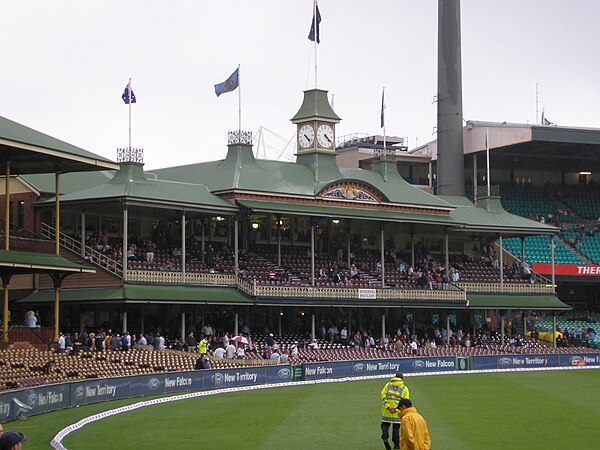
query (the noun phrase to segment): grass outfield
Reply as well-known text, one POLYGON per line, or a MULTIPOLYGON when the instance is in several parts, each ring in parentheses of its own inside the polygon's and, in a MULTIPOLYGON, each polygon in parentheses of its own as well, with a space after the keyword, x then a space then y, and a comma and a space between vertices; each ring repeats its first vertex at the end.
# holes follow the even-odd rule
MULTIPOLYGON (((108 418, 88 425, 66 437, 63 443, 69 450, 144 449, 269 449, 384 449, 380 439, 379 419, 380 407, 379 394, 387 379, 299 386, 208 396, 147 407, 108 418)), ((419 411, 428 421, 434 449, 581 449, 594 448, 600 440, 600 370, 555 371, 414 377, 407 376, 405 380, 410 389, 412 400, 419 411)), ((6 424, 5 429, 17 429, 30 437, 24 450, 49 448, 50 439, 63 427, 95 413, 139 401, 134 399, 91 405, 32 417, 26 421, 6 424)))

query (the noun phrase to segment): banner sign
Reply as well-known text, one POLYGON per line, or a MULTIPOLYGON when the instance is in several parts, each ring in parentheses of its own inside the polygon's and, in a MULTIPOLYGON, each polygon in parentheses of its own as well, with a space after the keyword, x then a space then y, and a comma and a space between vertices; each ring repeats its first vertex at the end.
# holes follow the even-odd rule
POLYGON ((100 379, 82 382, 70 383, 71 406, 76 406, 103 401, 129 398, 131 395, 130 389, 131 381, 130 377, 120 377, 122 378, 100 379))
MULTIPOLYGON (((596 277, 600 276, 600 266, 594 265, 577 265, 555 264, 555 275, 571 276, 575 276, 596 277)), ((547 264, 533 263, 532 268, 533 272, 541 274, 552 274, 552 264, 547 264)))
POLYGON ((559 355, 558 366, 595 366, 600 365, 600 354, 572 354, 568 355, 564 354, 559 355))
POLYGON ((533 354, 531 355, 509 355, 487 356, 473 356, 471 359, 471 368, 474 370, 499 369, 531 368, 540 367, 558 367, 558 355, 550 354, 533 354))
POLYGON ((373 300, 377 298, 376 295, 376 289, 372 289, 360 288, 358 290, 358 298, 361 299, 373 300))
POLYGON ((293 374, 292 367, 287 365, 280 365, 276 366, 265 366, 265 383, 278 383, 291 382, 293 374))
POLYGON ((266 382, 265 367, 254 368, 225 369, 215 369, 203 371, 204 385, 204 389, 244 386, 263 384, 266 382))

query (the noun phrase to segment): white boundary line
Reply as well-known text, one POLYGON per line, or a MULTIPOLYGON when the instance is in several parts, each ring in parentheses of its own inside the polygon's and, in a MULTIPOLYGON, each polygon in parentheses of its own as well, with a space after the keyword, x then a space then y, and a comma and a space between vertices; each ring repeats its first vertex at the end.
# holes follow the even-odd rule
MULTIPOLYGON (((90 423, 112 416, 144 407, 170 402, 224 393, 246 391, 303 385, 369 380, 384 378, 388 378, 395 373, 390 374, 313 380, 257 385, 215 389, 207 391, 202 391, 166 397, 136 403, 106 411, 85 418, 60 430, 51 441, 50 445, 56 450, 68 450, 61 442, 66 436, 90 423)), ((600 366, 582 366, 568 367, 554 367, 532 368, 474 370, 428 372, 408 373, 404 377, 421 376, 462 375, 489 373, 546 371, 569 370, 600 369, 600 366)))

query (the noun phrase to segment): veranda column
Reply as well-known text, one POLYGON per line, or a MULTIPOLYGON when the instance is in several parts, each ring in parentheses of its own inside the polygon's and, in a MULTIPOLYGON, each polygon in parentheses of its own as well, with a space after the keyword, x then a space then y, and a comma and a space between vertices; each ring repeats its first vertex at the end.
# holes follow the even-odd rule
POLYGON ((550 242, 551 250, 551 275, 552 291, 555 295, 556 291, 555 272, 555 237, 554 234, 551 238, 551 244, 550 242))
POLYGON ((278 335, 281 339, 282 333, 282 322, 283 314, 281 311, 278 316, 278 335))
POLYGON ((186 334, 186 316, 185 312, 182 312, 181 315, 181 329, 180 338, 182 343, 185 342, 186 334))
POLYGON ((125 203, 123 206, 123 235, 122 240, 123 252, 122 250, 123 258, 123 281, 126 282, 127 280, 128 260, 127 256, 128 250, 128 211, 127 206, 125 203))
POLYGON ((0 275, 2 279, 3 287, 3 342, 8 342, 9 316, 9 283, 12 276, 8 274, 4 274, 0 275))
POLYGON ((236 217, 234 221, 234 273, 237 277, 239 270, 239 233, 238 218, 236 217))
POLYGON ((60 199, 59 201, 60 193, 60 172, 57 171, 55 174, 55 241, 56 239, 55 246, 55 253, 58 257, 60 254, 60 199))
POLYGON ((125 333, 128 329, 128 320, 127 311, 124 311, 122 314, 122 333, 125 333))
POLYGON ((314 311, 311 315, 311 341, 316 339, 316 333, 315 320, 315 316, 314 311))
POLYGON ((7 161, 5 167, 5 202, 4 206, 5 216, 5 227, 4 231, 5 243, 5 249, 7 252, 10 248, 10 165, 11 165, 10 161, 7 161))
POLYGON ((237 336, 239 335, 239 315, 236 311, 234 321, 234 335, 237 336))
POLYGON ((347 243, 347 262, 348 270, 350 269, 351 263, 351 259, 350 255, 351 251, 351 245, 350 224, 350 219, 347 219, 346 222, 347 243))
POLYGON ((382 315, 381 337, 381 341, 383 344, 386 334, 386 319, 385 308, 384 311, 382 315))
POLYGON ((381 260, 381 287, 384 288, 385 286, 385 257, 384 236, 384 227, 382 224, 381 229, 381 243, 380 241, 381 250, 380 254, 381 260))
MULTIPOLYGON (((311 286, 314 287, 315 285, 315 230, 315 225, 314 221, 315 220, 311 221, 311 286)), ((313 317, 314 319, 314 314, 313 317)))
POLYGON ((415 256, 414 237, 414 224, 410 224, 410 233, 411 253, 411 265, 414 270, 415 266, 415 256))
POLYGON ((450 315, 448 312, 446 315, 446 322, 447 338, 447 343, 450 344, 450 334, 451 330, 450 323, 450 315))
POLYGON ((204 266, 205 258, 205 219, 201 219, 201 262, 204 266))
POLYGON ((448 274, 450 265, 449 260, 449 235, 448 230, 446 230, 444 236, 444 246, 445 262, 445 266, 446 274, 448 274))
POLYGON ((501 345, 504 345, 505 341, 504 325, 505 325, 504 315, 505 314, 501 313, 501 345))
POLYGON ((500 235, 499 240, 499 258, 500 280, 500 291, 503 292, 504 288, 504 279, 503 258, 503 239, 502 235, 500 235))
POLYGON ((143 304, 142 303, 140 310, 140 323, 141 321, 140 328, 141 328, 140 332, 145 334, 145 317, 144 312, 145 314, 145 308, 143 304))
POLYGON ((525 261, 525 241, 523 237, 521 237, 521 261, 525 261))
POLYGON ((80 231, 81 237, 81 247, 80 256, 84 258, 85 258, 85 247, 86 243, 85 228, 86 224, 85 223, 86 216, 85 211, 82 211, 81 216, 81 233, 80 231))
POLYGON ((475 204, 477 201, 477 189, 478 185, 477 174, 477 153, 473 153, 473 200, 475 204))
POLYGON ((181 221, 181 238, 182 242, 181 249, 181 254, 182 276, 182 282, 185 283, 186 275, 186 216, 185 211, 183 211, 181 221))
POLYGON ((277 265, 280 269, 281 267, 281 226, 282 222, 281 215, 276 215, 277 224, 276 222, 277 230, 277 248, 278 260, 277 265))
POLYGON ((553 348, 555 348, 557 347, 556 342, 556 333, 557 327, 556 318, 556 314, 557 313, 553 312, 553 321, 552 336, 553 348))
POLYGON ((527 332, 527 319, 526 312, 524 311, 521 312, 522 317, 523 327, 523 337, 525 337, 527 332))

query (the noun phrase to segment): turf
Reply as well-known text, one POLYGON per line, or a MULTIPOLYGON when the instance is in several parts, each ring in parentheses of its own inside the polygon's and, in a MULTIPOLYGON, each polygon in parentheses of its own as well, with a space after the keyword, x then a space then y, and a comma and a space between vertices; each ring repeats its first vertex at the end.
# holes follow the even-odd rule
MULTIPOLYGON (((68 436, 63 442, 69 450, 118 448, 129 449, 254 449, 384 449, 380 439, 379 419, 380 405, 379 394, 386 379, 299 386, 225 394, 175 402, 143 408, 90 424, 68 436)), ((484 374, 459 376, 405 377, 414 404, 428 422, 434 449, 540 449, 557 448, 580 449, 593 448, 600 438, 600 370, 484 374)), ((49 448, 50 439, 61 428, 91 414, 137 401, 133 400, 98 404, 41 415, 13 425, 30 436, 25 450, 49 448)))

